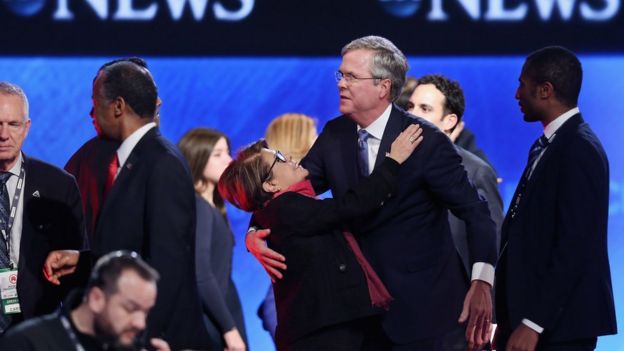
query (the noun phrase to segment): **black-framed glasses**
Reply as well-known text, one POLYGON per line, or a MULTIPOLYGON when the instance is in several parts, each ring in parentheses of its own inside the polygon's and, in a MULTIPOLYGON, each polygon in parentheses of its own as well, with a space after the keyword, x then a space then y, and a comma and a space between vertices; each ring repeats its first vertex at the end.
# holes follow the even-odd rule
POLYGON ((285 163, 288 161, 286 157, 278 150, 266 149, 265 147, 263 150, 273 153, 275 156, 275 158, 267 173, 263 178, 262 183, 263 183, 269 180, 270 176, 271 176, 272 170, 277 162, 285 163))
POLYGON ((345 74, 340 71, 335 71, 335 76, 336 82, 341 82, 339 81, 343 79, 348 83, 350 83, 359 80, 382 79, 384 78, 380 77, 358 77, 354 75, 351 73, 347 73, 345 74))

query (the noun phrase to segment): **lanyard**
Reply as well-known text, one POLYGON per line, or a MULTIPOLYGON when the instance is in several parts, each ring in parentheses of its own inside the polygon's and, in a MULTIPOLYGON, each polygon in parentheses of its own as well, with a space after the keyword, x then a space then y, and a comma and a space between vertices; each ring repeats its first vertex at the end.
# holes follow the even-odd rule
POLYGON ((71 341, 74 345, 76 351, 85 351, 84 347, 81 345, 68 319, 65 315, 60 315, 60 319, 63 326, 66 332, 71 341))
MULTIPOLYGON (((24 183, 25 174, 25 170, 23 162, 22 163, 20 174, 18 180, 11 207, 9 219, 6 228, 2 230, 2 234, 6 243, 8 256, 10 260, 11 268, 13 269, 17 266, 13 261, 10 254, 11 248, 10 241, 11 237, 10 233, 14 222, 17 210, 18 205, 20 200, 24 183)), ((6 190, 8 194, 8 187, 5 183, 6 190)))

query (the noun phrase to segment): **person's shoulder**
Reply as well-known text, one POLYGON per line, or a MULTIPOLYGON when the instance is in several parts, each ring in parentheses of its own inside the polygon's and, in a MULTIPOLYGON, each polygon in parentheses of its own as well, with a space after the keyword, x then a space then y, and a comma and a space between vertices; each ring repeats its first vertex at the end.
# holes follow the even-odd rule
POLYGON ((39 338, 43 335, 46 335, 50 332, 61 327, 59 318, 57 313, 54 313, 27 320, 8 330, 2 337, 3 345, 9 346, 15 342, 16 343, 20 340, 33 340, 33 338, 39 338))
POLYGON ((68 181, 73 180, 74 177, 69 173, 61 168, 36 158, 24 155, 24 166, 28 177, 36 177, 44 179, 50 179, 50 181, 56 181, 63 180, 68 181))

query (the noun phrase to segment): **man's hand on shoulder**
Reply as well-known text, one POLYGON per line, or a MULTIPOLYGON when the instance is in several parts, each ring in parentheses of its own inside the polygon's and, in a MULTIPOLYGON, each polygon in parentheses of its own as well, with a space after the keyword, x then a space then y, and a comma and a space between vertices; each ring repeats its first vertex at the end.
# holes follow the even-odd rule
POLYGON ((266 242, 266 238, 270 233, 270 229, 258 229, 251 228, 247 233, 245 241, 247 249, 251 252, 269 275, 273 283, 277 279, 281 279, 283 276, 280 270, 286 270, 285 257, 268 247, 266 242))

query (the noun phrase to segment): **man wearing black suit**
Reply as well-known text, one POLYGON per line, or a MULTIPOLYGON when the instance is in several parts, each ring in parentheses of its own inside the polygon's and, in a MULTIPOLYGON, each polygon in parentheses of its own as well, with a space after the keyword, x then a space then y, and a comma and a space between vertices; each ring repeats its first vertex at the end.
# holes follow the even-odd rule
POLYGON ((12 302, 11 306, 20 308, 22 313, 8 313, 4 309, 0 309, 0 333, 10 326, 24 319, 52 312, 58 306, 73 283, 68 281, 62 286, 53 285, 46 281, 42 272, 46 257, 52 252, 57 253, 64 249, 82 250, 87 244, 84 233, 84 226, 79 193, 73 177, 58 168, 23 154, 21 148, 29 130, 30 124, 28 100, 22 89, 12 83, 0 82, 0 175, 2 179, 0 191, 0 269, 10 270, 1 274, 11 274, 16 269, 17 276, 17 301, 12 302), (14 213, 12 219, 9 213, 14 213))
POLYGON ((529 55, 523 65, 516 96, 526 122, 540 122, 544 128, 544 133, 530 150, 529 160, 514 196, 503 225, 501 260, 496 272, 497 286, 498 345, 500 350, 594 350, 598 336, 617 333, 607 248, 607 231, 609 184, 609 171, 608 160, 599 140, 582 117, 577 106, 582 80, 582 67, 577 57, 567 49, 560 47, 546 47, 529 55))
MULTIPOLYGON (((405 162, 400 172, 399 190, 373 215, 359 220, 352 226, 360 237, 363 251, 395 299, 382 319, 383 333, 366 343, 369 348, 379 350, 444 350, 445 334, 459 327, 458 321, 469 320, 465 335, 471 346, 486 343, 491 315, 491 285, 493 281, 493 266, 496 260, 495 231, 487 206, 468 181, 460 159, 449 139, 432 125, 393 106, 392 102, 400 93, 408 66, 404 55, 388 39, 370 36, 355 40, 342 49, 342 65, 336 75, 340 97, 340 110, 344 115, 329 122, 302 163, 310 171, 310 178, 318 194, 330 189, 335 196, 341 196, 374 168, 384 157, 395 137, 411 123, 422 124, 424 139, 418 150, 405 162), (447 208, 467 222, 473 271, 472 282, 468 291, 464 272, 449 231, 447 208)), ((264 234, 259 231, 248 236, 248 246, 269 272, 275 273, 282 256, 262 247, 257 238, 264 234)))
POLYGON ((122 143, 116 151, 118 171, 114 172, 115 164, 111 165, 108 182, 114 181, 101 208, 94 235, 93 252, 97 256, 120 249, 137 251, 160 273, 157 301, 148 319, 146 332, 148 337, 160 337, 168 341, 173 349, 207 349, 208 341, 200 313, 201 309, 196 289, 194 263, 195 201, 192 180, 184 159, 175 147, 161 135, 154 121, 158 100, 156 84, 146 67, 126 59, 102 66, 93 84, 93 102, 92 117, 102 136, 122 143))
MULTIPOLYGON (((459 83, 440 75, 426 75, 416 80, 416 86, 409 99, 407 106, 407 111, 430 122, 450 137, 454 130, 461 120, 465 109, 465 101, 463 91, 459 83)), ((491 217, 496 226, 496 235, 497 250, 500 246, 500 230, 503 220, 503 204, 498 189, 497 177, 493 169, 484 161, 476 155, 455 144, 456 149, 461 158, 469 179, 478 191, 479 195, 487 201, 491 217)), ((470 256, 465 223, 450 212, 449 217, 450 230, 456 246, 464 264, 468 277, 471 273, 470 256)))

